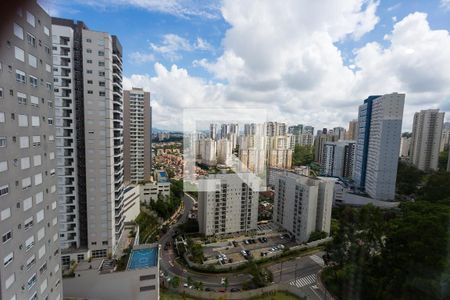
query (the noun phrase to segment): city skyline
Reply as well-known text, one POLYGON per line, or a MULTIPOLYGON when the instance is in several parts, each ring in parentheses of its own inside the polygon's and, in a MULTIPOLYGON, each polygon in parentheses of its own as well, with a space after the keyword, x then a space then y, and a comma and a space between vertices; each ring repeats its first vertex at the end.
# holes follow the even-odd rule
POLYGON ((397 1, 352 1, 334 8, 332 4, 325 2, 315 5, 300 1, 279 4, 272 2, 249 2, 245 5, 226 1, 222 3, 212 2, 206 7, 195 1, 182 2, 178 1, 157 5, 152 2, 140 1, 129 3, 118 1, 108 2, 108 11, 104 1, 88 2, 74 1, 70 4, 57 0, 41 0, 42 5, 58 16, 77 19, 82 13, 84 21, 99 30, 116 33, 127 46, 124 55, 124 87, 138 86, 152 92, 155 128, 178 130, 182 127, 178 120, 183 108, 220 106, 225 107, 254 107, 270 109, 274 119, 289 123, 307 123, 318 128, 344 126, 357 117, 353 108, 368 94, 406 93, 408 97, 405 106, 403 131, 411 131, 414 112, 435 107, 447 113, 448 120, 450 90, 447 85, 449 58, 441 55, 450 44, 449 30, 450 26, 448 4, 443 1, 414 1, 406 5, 397 1), (276 14, 287 11, 297 12, 281 23, 276 23, 276 14), (300 11, 309 11, 309 15, 324 15, 311 23, 300 11), (264 12, 267 16, 264 22, 259 21, 255 14, 264 12), (120 22, 104 22, 110 18, 120 19, 120 22), (137 26, 122 26, 125 22, 131 22, 137 26), (426 61, 419 60, 422 56, 433 57, 426 61), (297 28, 292 33, 286 34, 289 28, 297 28), (244 11, 255 11, 247 16, 244 11), (248 22, 240 22, 244 17, 248 22))

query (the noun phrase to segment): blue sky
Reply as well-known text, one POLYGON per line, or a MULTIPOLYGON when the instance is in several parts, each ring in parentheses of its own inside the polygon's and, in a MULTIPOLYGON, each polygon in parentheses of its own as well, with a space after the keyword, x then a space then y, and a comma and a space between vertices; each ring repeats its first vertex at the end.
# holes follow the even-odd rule
MULTIPOLYGON (((345 25, 348 29, 332 39, 332 44, 324 42, 323 48, 335 47, 343 65, 336 61, 326 62, 328 55, 334 56, 335 52, 327 52, 323 58, 320 53, 313 59, 319 66, 312 65, 302 70, 309 62, 311 52, 286 59, 288 66, 294 64, 299 60, 307 62, 299 65, 297 70, 274 68, 274 76, 258 74, 253 78, 249 78, 248 72, 260 72, 259 68, 250 68, 253 58, 242 46, 249 40, 249 49, 258 55, 262 52, 273 66, 283 49, 277 44, 272 52, 266 49, 271 44, 257 40, 258 34, 253 35, 247 30, 257 23, 267 25, 267 38, 277 41, 280 35, 270 29, 279 25, 273 22, 277 16, 263 16, 263 21, 249 17, 246 10, 260 8, 255 6, 245 7, 247 1, 227 1, 221 2, 190 0, 170 0, 166 2, 154 0, 110 0, 84 1, 40 0, 41 4, 52 14, 60 17, 82 20, 93 30, 109 32, 118 36, 124 49, 124 74, 132 84, 141 84, 155 94, 156 121, 160 121, 160 127, 180 127, 167 121, 167 115, 175 112, 170 105, 183 108, 196 101, 197 95, 191 95, 194 100, 174 99, 159 82, 172 75, 186 81, 182 88, 186 94, 191 92, 185 85, 198 84, 197 92, 201 91, 200 103, 211 103, 237 105, 246 102, 247 106, 267 104, 269 98, 285 99, 274 113, 274 118, 282 117, 289 123, 311 123, 318 127, 343 125, 356 114, 357 107, 351 113, 344 109, 342 114, 328 108, 322 120, 317 119, 324 109, 310 107, 309 100, 317 84, 304 83, 317 76, 324 79, 335 74, 352 82, 345 93, 336 90, 338 107, 358 103, 363 96, 372 92, 385 92, 371 86, 368 66, 371 59, 361 54, 355 63, 358 51, 372 53, 369 44, 376 43, 382 48, 377 58, 380 62, 393 60, 385 52, 395 51, 386 35, 392 35, 395 24, 405 19, 407 30, 415 30, 414 25, 420 18, 415 12, 427 13, 425 22, 430 26, 430 36, 434 36, 432 31, 442 29, 447 32, 450 28, 450 1, 428 0, 349 0, 344 2, 361 3, 359 15, 363 16, 361 23, 365 23, 367 19, 373 19, 373 24, 346 23, 332 12, 328 12, 332 18, 336 17, 336 22, 325 20, 317 23, 317 27, 293 32, 292 44, 298 42, 301 50, 302 40, 314 35, 324 23, 331 28, 345 25), (294 72, 311 76, 307 79, 301 79, 303 85, 285 88, 288 84, 282 78, 294 72), (269 87, 272 83, 276 87, 265 94, 267 98, 256 96, 261 87, 269 87), (283 107, 291 104, 300 109, 294 113, 283 107), (234 62, 243 61, 235 66, 227 60, 231 54, 234 62), (326 64, 336 64, 336 70, 329 69, 326 64), (355 38, 354 33, 363 30, 362 34, 355 38), (168 76, 162 76, 164 69, 168 70, 168 76), (371 13, 367 7, 374 7, 375 11, 371 13), (156 65, 160 65, 162 73, 157 71, 156 65), (170 68, 176 64, 176 71, 170 68), (360 75, 355 72, 362 68, 360 75), (231 15, 227 12, 238 13, 231 15)), ((391 79, 396 83, 391 86, 412 96, 405 110, 404 128, 409 129, 411 116, 414 110, 435 107, 450 110, 449 90, 444 90, 437 94, 416 93, 404 75, 396 72, 391 79)), ((285 7, 274 7, 273 12, 294 10, 327 9, 326 0, 323 7, 309 7, 308 1, 302 6, 287 0, 285 7)), ((423 72, 424 54, 420 54, 417 66, 399 65, 396 71, 407 68, 423 72)), ((412 45, 410 41, 405 41, 412 50, 422 49, 420 44, 412 45)), ((300 27, 310 25, 303 22, 299 13, 300 27)), ((260 61, 263 65, 266 60, 263 56, 260 61)), ((346 9, 341 13, 350 14, 346 9)), ((263 30, 261 38, 266 38, 263 30)), ((265 6, 273 5, 268 1, 265 6)), ((323 103, 330 99, 325 97, 323 103)), ((322 84, 328 87, 328 82, 322 84)), ((283 16, 278 16, 283 21, 283 16)))

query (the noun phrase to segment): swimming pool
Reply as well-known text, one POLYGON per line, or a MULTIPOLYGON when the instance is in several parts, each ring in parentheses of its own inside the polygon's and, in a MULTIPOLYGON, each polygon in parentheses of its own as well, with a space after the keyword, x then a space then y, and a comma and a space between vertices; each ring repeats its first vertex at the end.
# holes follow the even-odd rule
POLYGON ((145 268, 154 267, 157 265, 158 253, 158 249, 157 247, 153 247, 151 248, 147 248, 132 250, 129 260, 127 269, 131 270, 136 269, 141 269, 145 268))

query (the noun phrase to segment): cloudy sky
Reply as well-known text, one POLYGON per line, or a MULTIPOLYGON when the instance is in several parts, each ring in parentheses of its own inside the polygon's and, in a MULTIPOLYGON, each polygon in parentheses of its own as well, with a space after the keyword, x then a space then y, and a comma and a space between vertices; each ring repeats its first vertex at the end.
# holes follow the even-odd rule
POLYGON ((93 30, 106 31, 118 36, 124 48, 124 87, 142 87, 151 92, 151 101, 153 108, 153 127, 165 129, 182 129, 182 111, 186 108, 253 108, 266 109, 271 120, 283 121, 293 124, 301 123, 321 127, 347 126, 347 122, 357 116, 357 106, 369 95, 396 92, 407 93, 403 126, 405 131, 411 129, 413 113, 421 109, 438 108, 447 112, 446 120, 450 122, 450 0, 282 0, 209 1, 203 0, 38 0, 52 16, 82 20, 93 30))

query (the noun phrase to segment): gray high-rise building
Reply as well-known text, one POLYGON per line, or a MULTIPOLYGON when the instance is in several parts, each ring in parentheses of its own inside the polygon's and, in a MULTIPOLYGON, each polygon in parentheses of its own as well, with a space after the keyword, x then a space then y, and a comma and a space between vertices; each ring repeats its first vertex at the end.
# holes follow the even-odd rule
POLYGON ((405 94, 392 93, 381 96, 371 96, 364 101, 364 104, 360 105, 358 119, 358 137, 356 142, 355 159, 353 177, 356 185, 359 189, 364 191, 373 198, 380 200, 393 200, 395 197, 395 190, 398 162, 398 154, 400 150, 400 142, 405 94))
POLYGON ((150 180, 151 174, 151 163, 152 159, 151 154, 151 127, 152 129, 151 116, 152 112, 150 104, 150 93, 145 91, 141 88, 131 88, 133 89, 124 91, 124 120, 123 124, 124 128, 123 132, 124 140, 124 182, 137 183, 150 180))
POLYGON ((442 131, 445 112, 439 112, 439 109, 430 109, 428 110, 421 110, 420 112, 416 112, 414 116, 412 138, 410 152, 411 150, 411 162, 419 169, 425 171, 438 170, 438 164, 442 131))
POLYGON ((352 141, 340 141, 336 142, 327 142, 324 144, 321 163, 321 176, 340 177, 351 177, 351 171, 353 168, 354 151, 355 143, 352 141))
POLYGON ((277 171, 271 170, 274 186, 274 192, 273 221, 281 226, 293 234, 298 242, 307 242, 312 231, 323 231, 329 234, 331 223, 331 216, 334 188, 334 181, 330 180, 312 178, 286 171, 277 171))
POLYGON ((52 18, 53 40, 53 71, 55 79, 56 131, 56 139, 58 167, 58 197, 61 246, 63 251, 62 260, 64 265, 69 265, 71 260, 87 259, 89 257, 105 257, 109 254, 114 254, 117 242, 122 233, 124 224, 123 203, 124 176, 123 165, 123 115, 122 80, 122 48, 117 38, 107 33, 90 30, 83 23, 65 19, 52 18))
POLYGON ((57 178, 56 173, 57 166, 55 137, 55 104, 53 90, 53 63, 51 51, 52 44, 51 17, 34 1, 14 1, 5 4, 0 14, 0 199, 0 233, 2 237, 0 256, 3 262, 0 266, 0 299, 62 299, 61 264, 57 216, 58 210, 56 191, 57 178))

